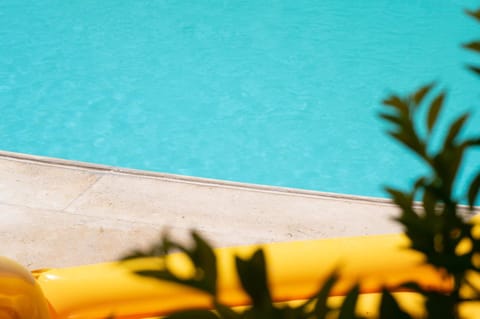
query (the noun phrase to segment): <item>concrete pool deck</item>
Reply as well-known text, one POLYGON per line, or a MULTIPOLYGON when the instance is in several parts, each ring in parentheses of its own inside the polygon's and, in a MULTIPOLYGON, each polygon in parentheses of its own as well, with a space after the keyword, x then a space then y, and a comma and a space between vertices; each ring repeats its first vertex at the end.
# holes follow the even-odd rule
POLYGON ((398 210, 386 200, 346 196, 316 192, 236 183, 117 168, 6 152, 0 152, 0 240, 3 249, 0 254, 16 260, 30 269, 70 266, 114 260, 134 248, 144 247, 156 239, 162 230, 167 229, 180 240, 185 240, 190 229, 195 228, 203 234, 216 246, 222 246, 335 237, 393 233, 401 231, 400 227, 390 219, 398 210))

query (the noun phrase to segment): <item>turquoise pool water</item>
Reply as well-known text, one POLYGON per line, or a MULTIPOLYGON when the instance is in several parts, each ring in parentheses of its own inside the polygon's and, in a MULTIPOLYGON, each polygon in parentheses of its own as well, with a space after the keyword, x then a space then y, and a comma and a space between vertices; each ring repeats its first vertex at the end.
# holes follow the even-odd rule
MULTIPOLYGON (((476 60, 474 56, 461 49, 460 44, 478 36, 478 25, 463 14, 463 8, 476 8, 478 1, 417 0, 407 1, 367 0, 359 2, 299 0, 230 1, 226 0, 178 1, 162 0, 62 0, 40 1, 2 0, 0 4, 0 149, 140 169, 236 181, 369 196, 384 196, 382 184, 404 186, 421 171, 418 162, 384 134, 384 128, 377 117, 381 100, 393 91, 407 92, 433 79, 449 90, 449 114, 444 114, 445 120, 464 110, 474 110, 475 114, 466 133, 478 132, 480 120, 478 97, 480 81, 463 68, 464 63, 476 60)), ((479 170, 480 153, 471 153, 464 173, 479 170)))

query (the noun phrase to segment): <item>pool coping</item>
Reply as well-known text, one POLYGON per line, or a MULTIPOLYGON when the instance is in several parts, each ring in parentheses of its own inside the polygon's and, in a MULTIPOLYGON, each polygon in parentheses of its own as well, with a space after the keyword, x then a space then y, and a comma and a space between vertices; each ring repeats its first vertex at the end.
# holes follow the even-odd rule
POLYGON ((176 174, 126 168, 73 160, 26 154, 0 150, 0 158, 25 161, 75 169, 91 170, 112 173, 125 174, 140 177, 161 179, 167 181, 174 181, 193 184, 208 185, 216 187, 244 189, 265 192, 271 192, 307 196, 322 197, 332 199, 358 201, 380 204, 391 204, 391 199, 356 195, 326 192, 311 190, 259 184, 239 182, 176 174))
POLYGON ((298 240, 388 234, 401 232, 401 226, 392 219, 398 215, 398 209, 389 199, 365 197, 226 181, 145 171, 32 155, 0 151, 0 241, 6 244, 0 254, 16 260, 29 268, 61 267, 115 260, 130 250, 148 246, 158 239, 159 231, 167 229, 177 240, 188 242, 191 229, 199 231, 216 247, 298 240))

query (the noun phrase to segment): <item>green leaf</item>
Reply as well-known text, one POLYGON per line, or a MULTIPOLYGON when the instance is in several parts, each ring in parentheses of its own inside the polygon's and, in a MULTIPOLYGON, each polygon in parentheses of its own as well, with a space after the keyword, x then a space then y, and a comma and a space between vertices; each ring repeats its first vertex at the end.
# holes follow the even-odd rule
POLYGON ((480 41, 475 41, 463 45, 463 47, 469 50, 475 51, 480 53, 480 41))
POLYGON ((169 254, 172 250, 177 249, 182 250, 180 251, 185 251, 185 248, 177 243, 175 243, 170 240, 168 232, 163 232, 160 243, 160 245, 154 246, 151 251, 158 253, 158 255, 163 256, 169 254))
POLYGON ((475 11, 467 10, 465 10, 466 14, 469 15, 474 18, 480 21, 480 9, 479 9, 475 11))
POLYGON ((476 199, 480 191, 480 172, 479 172, 470 185, 468 192, 468 203, 470 207, 470 208, 472 211, 475 204, 476 199))
POLYGON ((339 276, 337 272, 333 272, 328 278, 326 282, 323 285, 320 291, 315 295, 316 302, 314 310, 314 314, 316 319, 322 319, 326 318, 328 313, 330 309, 327 304, 328 298, 332 289, 334 285, 338 280, 339 276))
POLYGON ((466 113, 459 117, 450 127, 449 132, 445 140, 444 147, 445 148, 449 145, 453 145, 453 143, 456 138, 463 127, 465 123, 468 119, 470 114, 466 113))
POLYGON ((214 303, 216 310, 222 319, 240 319, 242 318, 241 314, 240 314, 236 312, 232 309, 228 307, 217 302, 214 303))
POLYGON ((353 319, 357 318, 355 311, 356 306, 360 290, 360 288, 358 284, 352 288, 346 296, 343 302, 339 312, 338 319, 353 319))
POLYGON ((217 315, 210 311, 206 310, 183 310, 185 311, 180 311, 164 317, 164 319, 220 319, 217 315))
POLYGON ((431 104, 429 111, 427 120, 427 124, 428 132, 430 133, 435 125, 437 118, 442 107, 445 96, 445 92, 444 94, 443 92, 437 96, 431 104))
POLYGON ((412 281, 408 282, 406 282, 402 284, 401 283, 401 287, 405 288, 409 290, 411 290, 418 293, 423 294, 425 293, 424 289, 417 283, 412 281))
MULTIPOLYGON (((188 256, 194 267, 195 272, 192 278, 181 278, 175 275, 164 263, 159 265, 159 269, 145 269, 134 272, 141 276, 163 280, 187 286, 201 290, 213 296, 216 296, 217 272, 216 257, 212 247, 199 235, 193 231, 192 236, 196 245, 191 249, 171 241, 169 239, 167 235, 162 237, 161 244, 157 244, 152 247, 147 254, 142 255, 147 256, 165 255, 172 249, 177 249, 188 256)), ((135 253, 132 258, 143 254, 135 253)), ((164 262, 167 259, 158 259, 164 262)))
POLYGON ((446 155, 446 158, 444 172, 440 175, 443 179, 443 186, 446 193, 450 194, 453 188, 456 177, 461 164, 463 159, 466 148, 462 146, 450 149, 446 155))
POLYGON ((150 253, 139 250, 134 250, 132 251, 126 255, 124 255, 121 259, 122 261, 126 261, 128 260, 141 258, 146 257, 151 257, 151 255, 150 253))
POLYGON ((426 298, 425 305, 426 310, 428 314, 427 318, 442 319, 455 319, 459 317, 455 314, 455 310, 458 305, 457 297, 453 294, 445 294, 433 291, 423 294, 426 298))
POLYGON ((190 255, 195 266, 201 270, 203 277, 203 282, 207 291, 213 295, 216 295, 217 283, 217 270, 216 257, 212 247, 199 235, 195 232, 192 232, 192 236, 195 242, 195 247, 190 255))
POLYGON ((403 121, 401 117, 394 115, 386 113, 380 113, 379 116, 384 119, 388 121, 398 125, 402 125, 403 123, 403 121))
MULTIPOLYGON (((166 270, 138 270, 140 271, 135 271, 134 273, 141 276, 153 278, 163 280, 170 280, 170 276, 173 276, 166 270)), ((176 282, 178 283, 179 282, 175 281, 176 282)), ((173 280, 175 279, 174 277, 173 280)))
POLYGON ((391 293, 384 289, 382 293, 381 302, 379 312, 379 319, 411 319, 412 317, 402 309, 401 309, 396 300, 391 293))
POLYGON ((145 250, 135 250, 131 252, 125 256, 120 259, 125 261, 127 260, 146 257, 162 257, 166 255, 173 249, 177 248, 182 250, 182 247, 170 241, 167 233, 164 233, 159 241, 153 244, 152 246, 145 250))
POLYGON ((413 201, 411 197, 407 194, 395 189, 388 187, 384 188, 390 195, 395 203, 402 208, 411 208, 413 201))
POLYGON ((475 66, 471 65, 467 65, 467 68, 471 71, 477 74, 478 75, 480 75, 480 67, 475 66))
POLYGON ((397 109, 400 113, 407 114, 408 112, 408 104, 396 96, 391 96, 383 101, 383 103, 384 105, 393 107, 397 109))
POLYGON ((272 301, 268 285, 266 266, 264 253, 262 249, 257 249, 250 259, 243 260, 237 256, 235 260, 238 274, 243 288, 250 298, 254 308, 265 309, 272 307, 272 301))
POLYGON ((424 188, 427 184, 428 183, 428 179, 425 177, 420 177, 415 181, 413 189, 413 193, 415 193, 420 189, 424 188))
POLYGON ((412 98, 415 104, 415 105, 419 105, 422 101, 425 96, 427 95, 434 85, 433 83, 431 84, 429 84, 422 87, 413 94, 412 98))
POLYGON ((213 295, 201 280, 191 279, 186 279, 180 278, 176 276, 168 270, 141 270, 133 272, 138 275, 150 278, 154 278, 154 279, 166 281, 193 288, 209 293, 213 295))
POLYGON ((465 146, 465 147, 480 146, 480 137, 476 138, 473 138, 465 140, 462 144, 466 145, 465 146))
POLYGON ((427 216, 435 216, 436 204, 437 200, 435 194, 428 188, 424 190, 423 199, 423 206, 427 216))
MULTIPOLYGON (((311 317, 302 306, 298 307, 292 307, 288 305, 284 305, 286 306, 282 306, 279 310, 278 308, 274 311, 272 319, 304 319, 311 318, 311 317)), ((311 319, 320 319, 316 317, 314 318, 311 319)))
POLYGON ((410 149, 415 152, 418 152, 418 148, 413 140, 406 134, 402 131, 400 132, 387 132, 387 134, 388 134, 401 143, 406 146, 410 149))

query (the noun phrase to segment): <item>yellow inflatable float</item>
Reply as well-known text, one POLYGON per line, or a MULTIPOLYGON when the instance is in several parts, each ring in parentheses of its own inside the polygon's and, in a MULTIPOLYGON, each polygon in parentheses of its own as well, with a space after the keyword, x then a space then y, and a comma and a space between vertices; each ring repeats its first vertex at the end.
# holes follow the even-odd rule
MULTIPOLYGON (((57 319, 90 319, 114 317, 120 319, 148 318, 165 315, 175 310, 195 307, 208 308, 212 306, 209 296, 192 289, 135 275, 133 271, 155 267, 159 261, 153 257, 125 262, 116 262, 57 269, 40 270, 30 273, 19 265, 6 259, 0 259, 0 318, 57 319)), ((420 254, 407 249, 408 241, 403 235, 384 235, 297 242, 291 242, 262 245, 267 259, 269 279, 274 300, 280 302, 302 300, 312 296, 334 268, 340 268, 340 280, 333 290, 332 296, 341 296, 356 282, 361 282, 362 297, 359 304, 359 312, 372 318, 378 299, 378 293, 384 285, 393 289, 402 282, 415 281, 425 287, 448 291, 451 287, 451 282, 441 277, 434 269, 424 264, 420 254)), ((249 304, 247 296, 242 292, 235 270, 234 255, 246 257, 259 246, 246 246, 216 249, 219 274, 219 287, 220 301, 231 306, 240 306, 249 304)), ((398 292, 400 302, 414 312, 419 312, 421 308, 421 298, 412 292, 398 292)), ((180 254, 171 254, 168 262, 176 269, 183 271, 189 267, 186 257, 180 254)))

